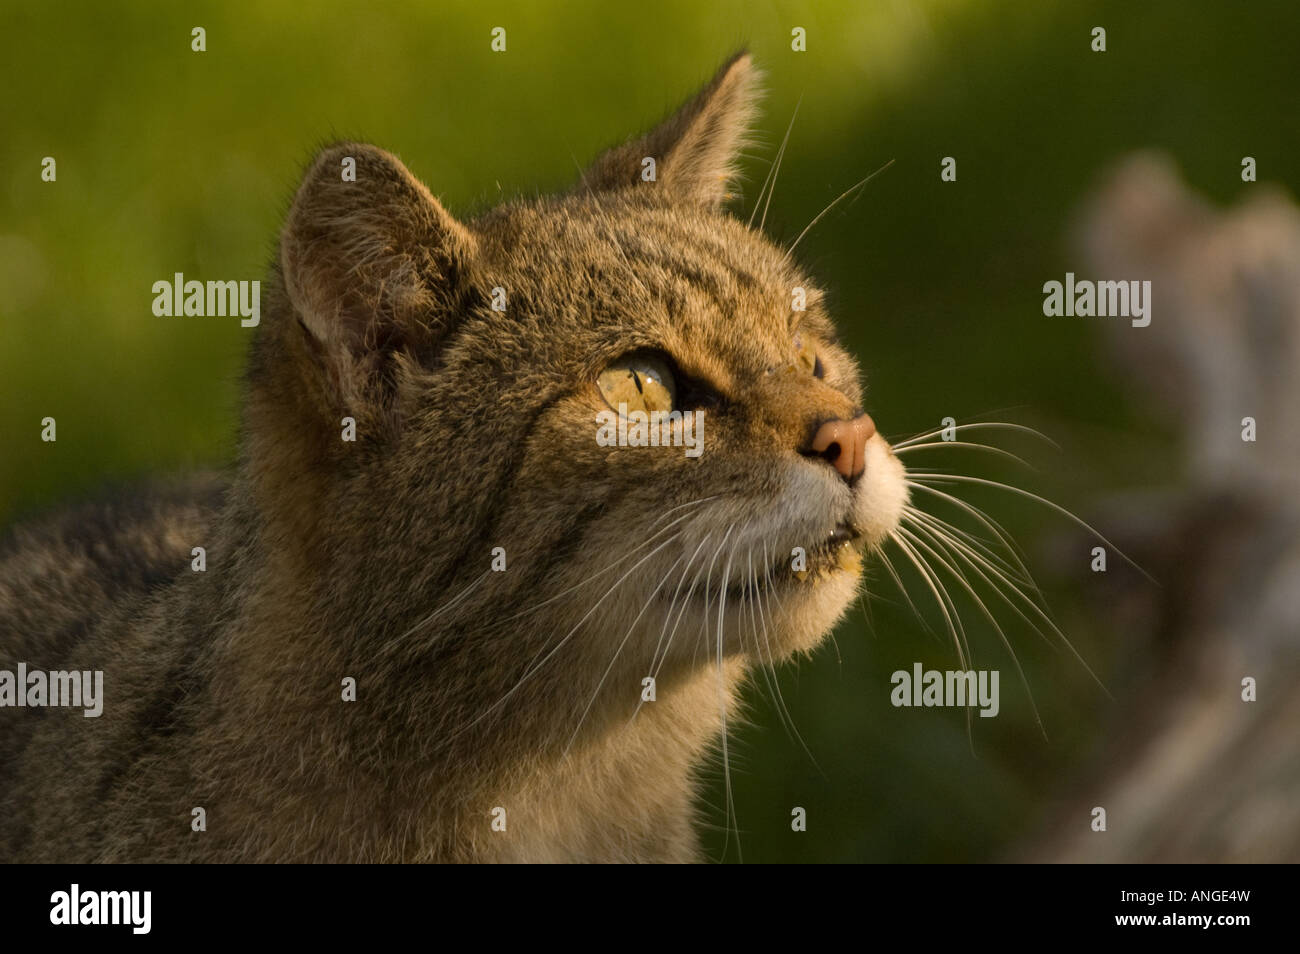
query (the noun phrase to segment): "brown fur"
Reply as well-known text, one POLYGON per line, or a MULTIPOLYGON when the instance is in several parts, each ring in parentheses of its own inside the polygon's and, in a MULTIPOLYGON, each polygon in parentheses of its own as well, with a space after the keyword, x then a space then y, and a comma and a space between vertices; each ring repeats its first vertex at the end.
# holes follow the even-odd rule
POLYGON ((854 416, 861 401, 856 364, 836 345, 817 290, 792 259, 722 209, 755 95, 756 70, 740 55, 683 110, 645 137, 598 158, 572 195, 508 203, 468 223, 457 222, 391 154, 351 142, 326 148, 308 171, 290 212, 249 366, 240 459, 220 505, 183 495, 120 531, 95 560, 57 543, 59 523, 22 532, 0 562, 0 664, 104 669, 106 704, 99 720, 60 710, 3 710, 0 858, 27 860, 694 860, 692 772, 735 711, 735 690, 748 668, 815 647, 855 593, 857 572, 824 565, 804 584, 782 577, 756 601, 755 579, 850 521, 869 547, 893 527, 903 500, 901 469, 879 436, 868 445, 866 477, 850 488, 825 461, 801 454, 819 421, 854 416), (657 348, 721 397, 706 409, 705 453, 693 460, 679 448, 603 448, 595 441, 596 377, 609 362, 637 348, 657 348), (103 588, 104 562, 154 566, 154 576, 103 588), (826 368, 821 380, 796 364, 792 317, 826 368), (658 660, 671 604, 689 611, 658 660), (659 665, 656 702, 640 705, 642 679, 659 665), (207 547, 207 572, 189 572, 191 545, 207 547), (657 182, 639 181, 642 155, 659 158, 657 182), (809 289, 808 312, 791 314, 791 288, 809 289), (207 809, 207 832, 190 831, 192 807, 207 809), (341 702, 341 679, 357 679, 358 701, 341 702), (342 417, 357 419, 357 442, 340 440, 342 417), (507 289, 507 312, 490 309, 492 287, 507 289), (356 158, 357 182, 341 181, 342 157, 356 158), (506 548, 507 570, 489 571, 495 546, 506 548), (489 826, 496 806, 507 810, 506 832, 489 826))

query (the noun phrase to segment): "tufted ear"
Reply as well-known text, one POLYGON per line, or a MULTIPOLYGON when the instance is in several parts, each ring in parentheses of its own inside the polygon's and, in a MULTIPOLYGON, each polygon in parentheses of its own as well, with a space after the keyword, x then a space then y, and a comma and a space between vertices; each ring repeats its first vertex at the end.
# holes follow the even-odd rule
POLYGON ((475 241, 395 156, 373 146, 342 142, 323 149, 302 180, 281 235, 280 262, 286 293, 324 368, 327 386, 344 405, 367 397, 388 378, 393 357, 401 350, 419 356, 434 346, 453 317, 447 308, 475 251, 475 241))
POLYGON ((748 141, 749 127, 756 113, 761 75, 746 51, 733 56, 704 88, 672 116, 639 139, 614 148, 600 155, 584 175, 580 191, 606 191, 634 187, 658 188, 673 196, 715 207, 732 197, 730 184, 736 173, 736 160, 748 141), (649 182, 642 176, 646 157, 655 160, 655 179, 649 182))

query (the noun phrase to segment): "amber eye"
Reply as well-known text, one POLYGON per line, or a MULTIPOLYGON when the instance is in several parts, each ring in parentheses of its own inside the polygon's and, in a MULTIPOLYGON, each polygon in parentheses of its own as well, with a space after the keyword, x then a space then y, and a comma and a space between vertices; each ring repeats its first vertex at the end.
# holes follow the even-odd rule
POLYGON ((805 340, 801 334, 795 334, 794 341, 797 361, 800 367, 809 372, 819 379, 824 376, 824 366, 810 343, 805 340))
POLYGON ((626 411, 667 412, 675 407, 676 385, 671 371, 662 359, 650 354, 635 354, 622 357, 609 365, 598 377, 598 385, 602 395, 612 409, 621 410, 620 405, 625 405, 626 411))

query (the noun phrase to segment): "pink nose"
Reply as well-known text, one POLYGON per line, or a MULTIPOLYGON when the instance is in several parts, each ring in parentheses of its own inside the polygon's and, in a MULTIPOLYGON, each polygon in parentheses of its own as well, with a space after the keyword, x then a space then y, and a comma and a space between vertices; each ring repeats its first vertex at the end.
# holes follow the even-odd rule
POLYGON ((836 419, 823 422, 817 429, 809 446, 803 451, 806 455, 820 457, 832 464, 846 482, 852 483, 865 471, 865 460, 866 444, 876 430, 872 417, 864 413, 850 421, 836 419))

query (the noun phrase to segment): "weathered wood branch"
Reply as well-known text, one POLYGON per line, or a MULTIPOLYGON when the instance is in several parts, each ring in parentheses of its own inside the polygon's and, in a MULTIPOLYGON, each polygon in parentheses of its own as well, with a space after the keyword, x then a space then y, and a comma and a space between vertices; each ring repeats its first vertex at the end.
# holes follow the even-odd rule
POLYGON ((1109 604, 1117 639, 1133 639, 1148 649, 1135 663, 1149 674, 1117 699, 1111 728, 1089 764, 1064 782, 1060 804, 1017 854, 1034 860, 1219 862, 1300 861, 1300 212, 1286 195, 1265 185, 1250 185, 1251 198, 1223 212, 1188 192, 1168 160, 1143 153, 1125 162, 1086 202, 1075 236, 1082 260, 1098 279, 1151 279, 1153 320, 1145 329, 1110 321, 1107 328, 1121 366, 1175 421, 1185 440, 1185 461, 1173 462, 1163 508, 1140 504, 1118 522, 1129 528, 1127 544, 1162 583, 1109 604), (1091 811, 1106 808, 1107 831, 1092 831, 1091 811), (1243 701, 1243 678, 1256 679, 1258 702, 1243 701), (1243 440, 1244 418, 1255 420, 1256 440, 1243 440))

